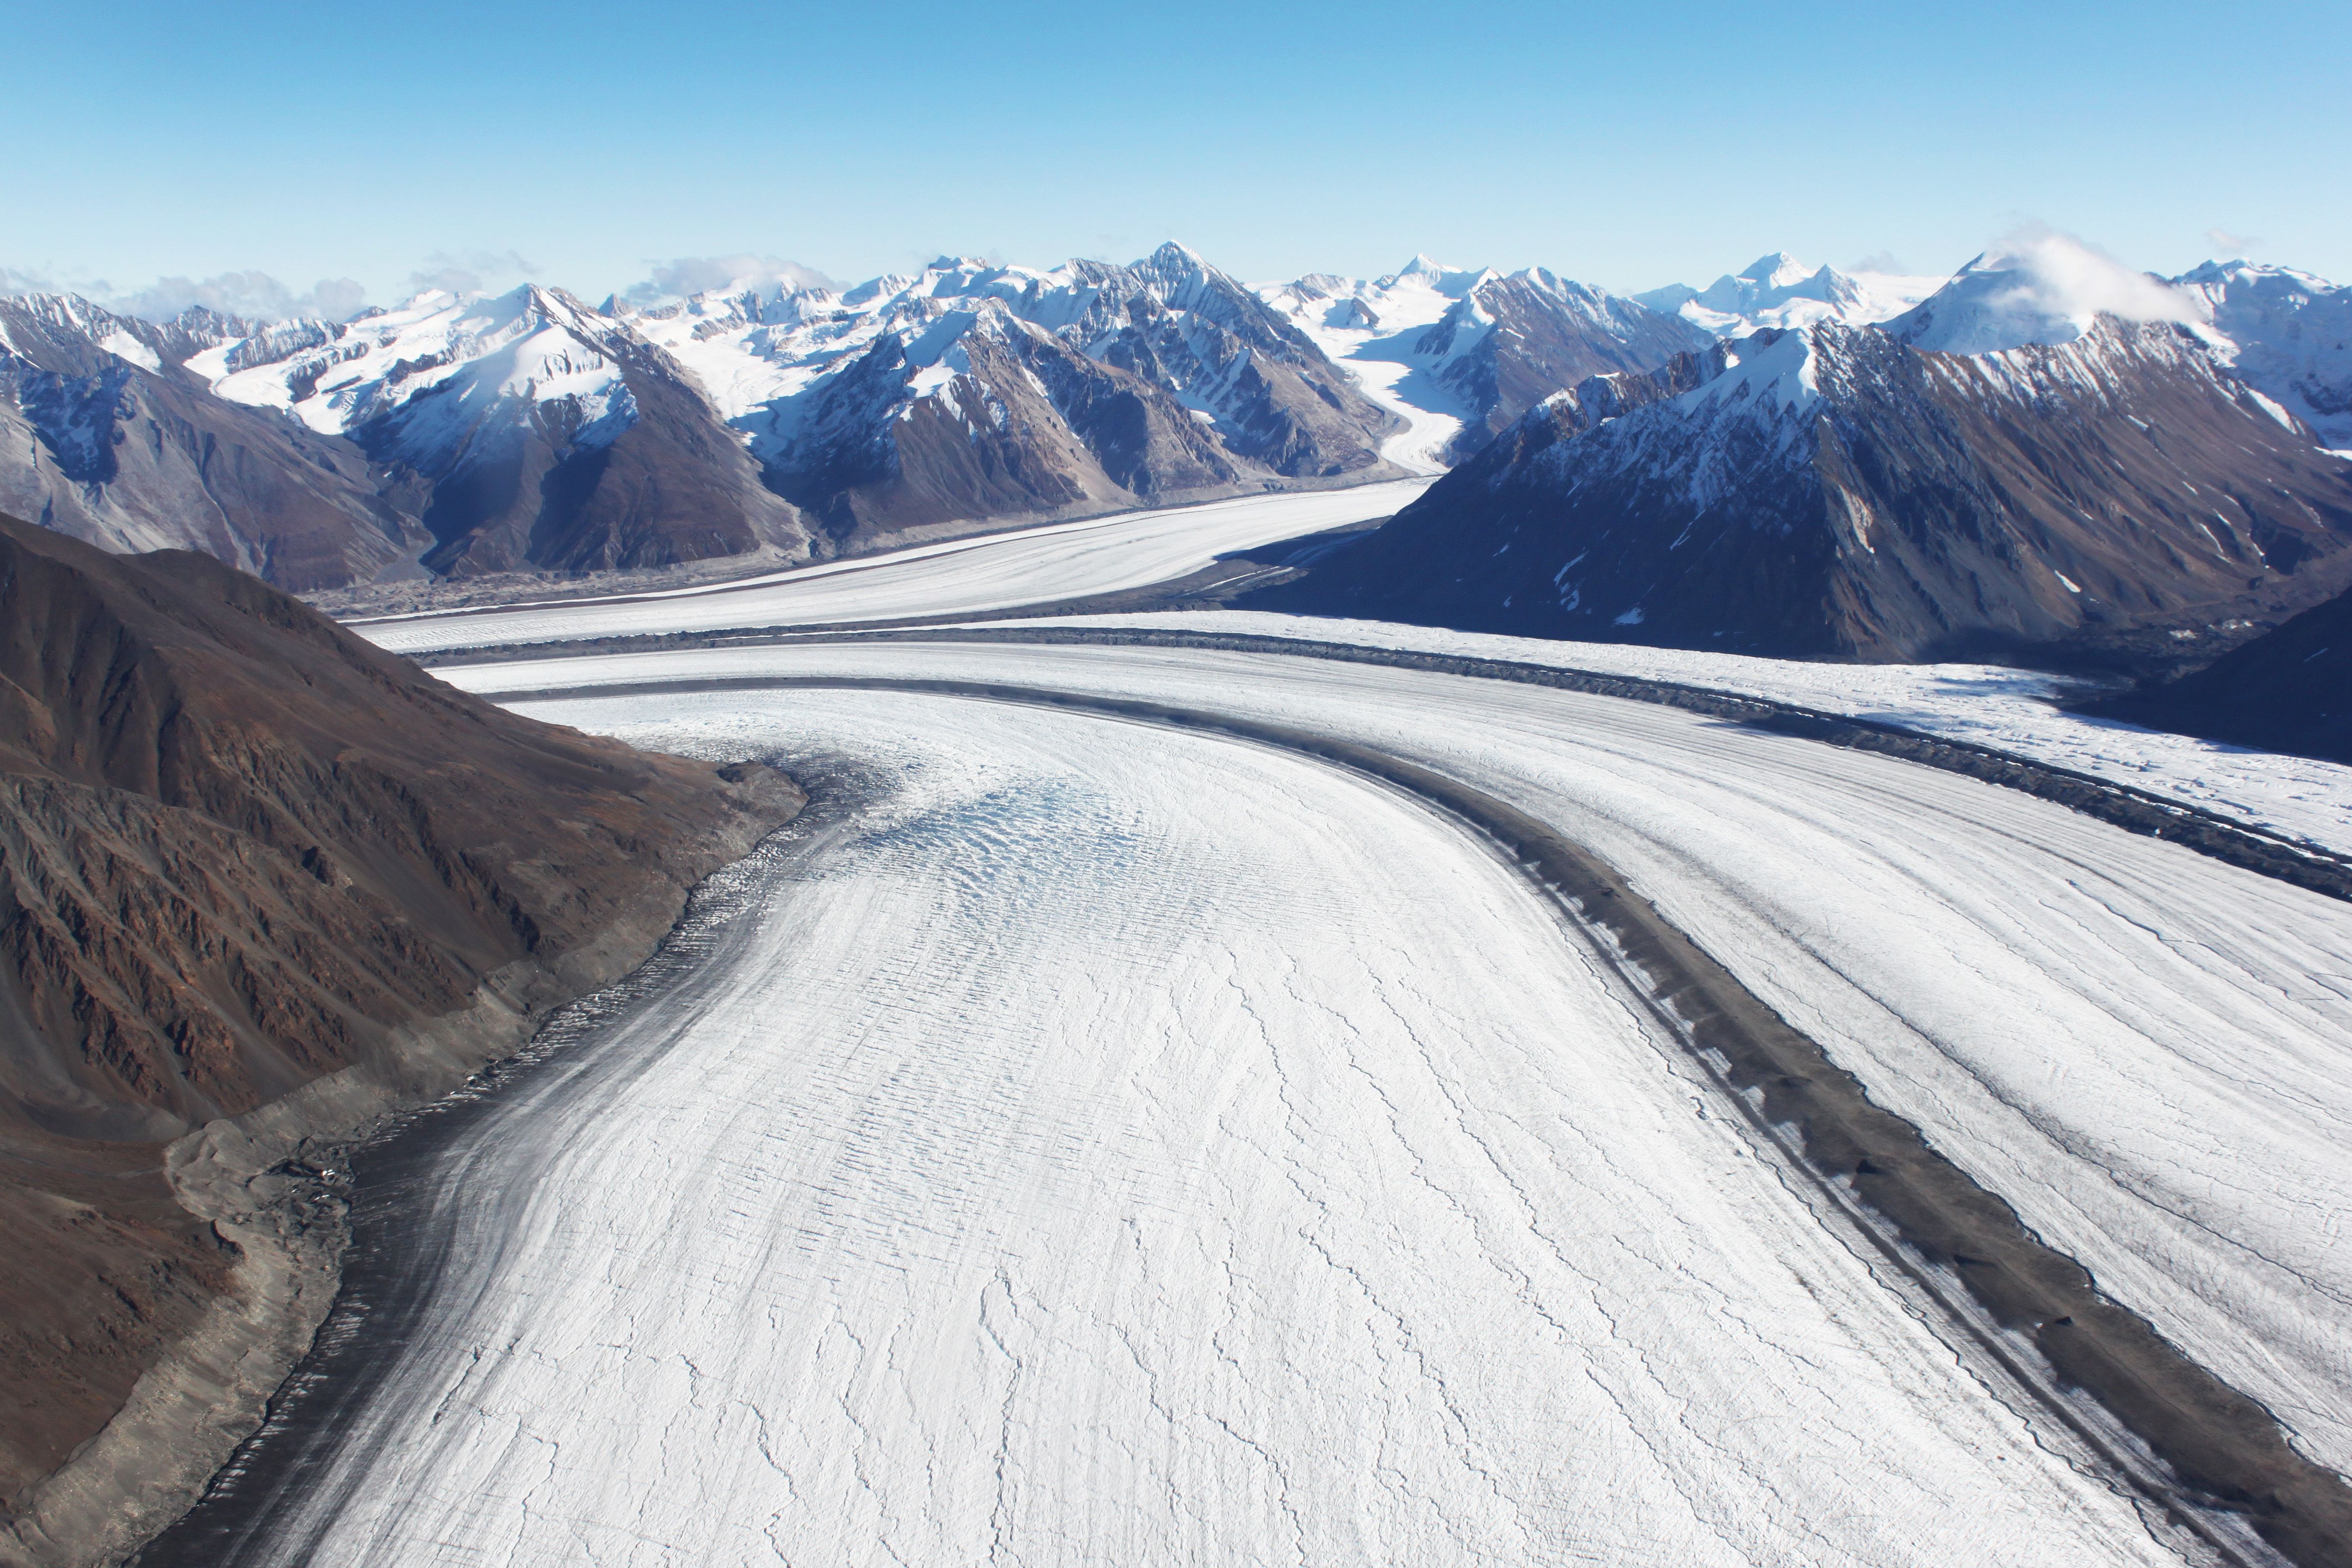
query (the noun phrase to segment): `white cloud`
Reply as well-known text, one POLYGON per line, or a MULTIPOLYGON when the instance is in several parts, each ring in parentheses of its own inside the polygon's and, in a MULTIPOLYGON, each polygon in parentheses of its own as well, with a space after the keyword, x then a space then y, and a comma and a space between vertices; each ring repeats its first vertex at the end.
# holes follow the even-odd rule
POLYGON ((365 288, 350 279, 322 279, 302 293, 266 273, 251 269, 220 274, 201 280, 167 276, 142 289, 102 300, 112 310, 153 320, 167 320, 191 308, 203 307, 228 315, 261 320, 307 317, 343 320, 358 310, 366 302, 365 288))
POLYGON ((2205 230, 2205 237, 2213 246, 2216 258, 2239 259, 2262 247, 2264 242, 2260 237, 2240 235, 2217 226, 2205 230))
POLYGON ((16 296, 59 291, 55 283, 47 277, 0 265, 0 297, 16 296))
POLYGON ((437 251, 425 258, 424 266, 410 274, 409 283, 413 291, 437 289, 458 295, 480 292, 497 282, 536 277, 540 268, 513 249, 497 252, 477 249, 460 253, 437 251))
POLYGON ((2071 342, 2092 331, 2102 315, 2136 322, 2170 321, 2199 328, 2204 319, 2198 298, 2145 272, 2137 271, 2076 237, 2039 225, 2012 233, 1959 271, 1942 289, 1914 310, 1888 323, 1888 329, 1921 348, 1962 354, 1982 354, 2027 345, 2071 342))
POLYGON ((1977 272, 2007 272, 2006 289, 1989 302, 2018 312, 2085 323, 2102 312, 2135 321, 2196 321, 2200 319, 2189 296, 2150 274, 2129 268, 2103 250, 2076 237, 2039 226, 2017 231, 1999 243, 1976 266, 1977 272))
POLYGON ((621 297, 643 305, 706 292, 761 289, 780 285, 793 288, 834 288, 834 280, 814 269, 780 258, 746 254, 677 258, 666 262, 650 263, 651 276, 622 291, 621 297))
POLYGON ((199 280, 183 276, 163 277, 144 288, 121 291, 103 279, 58 279, 20 269, 0 267, 0 295, 71 292, 116 312, 158 321, 168 320, 193 307, 205 307, 228 315, 267 321, 302 317, 344 320, 364 306, 366 298, 364 287, 349 279, 320 279, 309 290, 298 291, 269 274, 257 270, 230 271, 199 280))

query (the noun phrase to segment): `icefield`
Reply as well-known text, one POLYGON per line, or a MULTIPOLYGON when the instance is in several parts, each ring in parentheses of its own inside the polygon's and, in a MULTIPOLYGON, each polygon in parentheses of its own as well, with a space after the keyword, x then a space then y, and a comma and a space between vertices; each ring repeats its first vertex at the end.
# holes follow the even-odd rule
POLYGON ((854 759, 868 804, 810 836, 770 895, 727 927, 690 984, 631 1014, 451 1151, 452 1264, 431 1314, 294 1521, 242 1562, 580 1563, 2126 1563, 2178 1561, 2043 1421, 2011 1410, 1758 1143, 1529 883, 1454 823, 1376 784, 1293 755, 1208 734, 945 696, 798 690, 531 702, 528 711, 673 750, 854 759))
MULTIPOLYGON (((1681 682, 1885 721, 1995 748, 2139 788, 2339 852, 2352 853, 2352 768, 2084 718, 2053 705, 2062 683, 2047 674, 1993 666, 1821 664, 1627 645, 1556 641, 1357 620, 1227 611, 1049 617, 995 625, 1126 626, 1256 635, 1496 658, 1681 682)), ((1263 497, 968 539, 704 587, 614 597, 350 622, 378 645, 415 658, 460 648, 615 637, 905 619, 943 619, 1150 585, 1204 568, 1219 554, 1388 515, 1414 500, 1429 481, 1417 479, 1340 490, 1263 497)))

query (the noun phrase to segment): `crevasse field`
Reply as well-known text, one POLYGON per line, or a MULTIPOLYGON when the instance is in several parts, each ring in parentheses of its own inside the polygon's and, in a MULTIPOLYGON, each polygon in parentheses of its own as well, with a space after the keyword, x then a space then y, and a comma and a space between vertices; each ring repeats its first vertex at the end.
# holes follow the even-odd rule
MULTIPOLYGON (((2173 1546, 2054 1426, 1982 1371, 1744 1123, 1544 896, 1479 839, 1409 797, 1304 756, 1197 731, 977 698, 875 689, 690 689, 698 680, 960 680, 1162 701, 1362 741, 1453 774, 1573 835, 1948 1155, 2198 1360, 2276 1412, 2306 1455, 2352 1466, 2352 1272, 2337 1228, 2352 1203, 2352 908, 1971 780, 1636 703, 1437 674, 1264 654, 967 644, 816 644, 453 667, 445 675, 551 720, 709 756, 772 755, 858 786, 813 825, 689 980, 580 1047, 452 1150, 450 1289, 257 1563, 1990 1563, 2181 1562, 2173 1546)), ((404 649, 709 626, 789 623, 790 581, 745 591, 506 612, 366 626, 404 649)), ((1036 603, 1122 584, 1115 526, 1057 535, 1093 561, 1066 570, 1039 534, 995 601, 1036 603)), ((975 611, 930 555, 861 565, 865 615, 975 611)), ((1329 495, 1244 503, 1260 542, 1339 522, 1329 495)), ((1155 580, 1191 559, 1160 516, 1134 522, 1155 580)), ((2063 738, 2075 722, 2000 688, 2009 723, 2063 738)), ((1738 689, 1746 664, 1676 654, 1697 683, 1738 689)), ((2312 821, 2347 799, 2318 773, 2312 821)))

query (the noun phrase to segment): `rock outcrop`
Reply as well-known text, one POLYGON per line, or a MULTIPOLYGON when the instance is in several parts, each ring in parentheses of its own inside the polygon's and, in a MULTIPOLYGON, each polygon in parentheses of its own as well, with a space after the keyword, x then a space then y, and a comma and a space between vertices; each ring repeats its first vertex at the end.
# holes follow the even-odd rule
POLYGON ((115 1498, 67 1463, 102 1450, 147 1486, 202 1434, 147 1433, 145 1447, 92 1442, 129 1404, 150 1420, 235 1422, 194 1395, 173 1357, 204 1333, 217 1351, 222 1314, 261 1323, 290 1308, 253 1295, 299 1272, 252 1254, 266 1234, 192 1211, 164 1153, 218 1176, 225 1149, 243 1183, 300 1143, 434 1094, 519 1041, 544 1010, 633 968, 674 922, 689 888, 798 810, 799 792, 772 770, 657 756, 503 712, 372 647, 282 593, 193 551, 120 558, 15 520, 0 520, 0 1247, 12 1260, 0 1284, 0 1546, 46 1563, 83 1560, 73 1531, 134 1522, 173 1498, 115 1498))

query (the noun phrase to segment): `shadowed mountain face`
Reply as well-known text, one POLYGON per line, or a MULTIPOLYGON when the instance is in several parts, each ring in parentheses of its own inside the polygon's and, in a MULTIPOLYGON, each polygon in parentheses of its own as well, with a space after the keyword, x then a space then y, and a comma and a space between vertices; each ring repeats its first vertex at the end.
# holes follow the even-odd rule
POLYGON ((1450 461, 1465 462, 1544 397, 1596 375, 1652 370, 1677 353, 1703 350, 1714 341, 1707 333, 1679 319, 1538 268, 1484 279, 1415 341, 1414 353, 1438 362, 1434 374, 1475 414, 1449 450, 1450 461))
POLYGON ((168 327, 110 314, 77 299, 0 299, 0 509, 112 551, 194 548, 298 591, 367 579, 418 549, 428 538, 417 520, 423 495, 404 476, 382 470, 352 441, 214 395, 203 378, 182 368, 188 358, 227 342, 267 335, 268 329, 198 311, 168 327))
POLYGON ((221 1284, 233 1255, 174 1204, 160 1173, 162 1143, 210 1120, 251 1110, 324 1075, 357 1066, 395 1083, 407 1072, 406 1031, 497 995, 527 1014, 562 1000, 643 954, 676 918, 687 889, 796 810, 800 796, 780 774, 659 757, 502 712, 374 648, 279 592, 194 552, 114 558, 51 532, 0 518, 0 1247, 11 1259, 0 1293, 0 1503, 47 1471, 108 1419, 146 1365, 221 1284))
POLYGON ((2352 765, 2352 594, 2346 594, 2305 612, 2183 679, 2097 705, 2088 710, 2141 724, 2266 750, 2321 758, 2352 765))
POLYGON ((2315 447, 2308 429, 2228 375, 2205 345, 2181 327, 2105 320, 2081 341, 1975 357, 1922 352, 1875 328, 1822 327, 1757 334, 1641 377, 1600 377, 1548 400, 1364 543, 1261 604, 1536 635, 1807 657, 1878 659, 2087 654, 2157 630, 2290 614, 2340 588, 2352 567, 2352 465, 2315 447))

